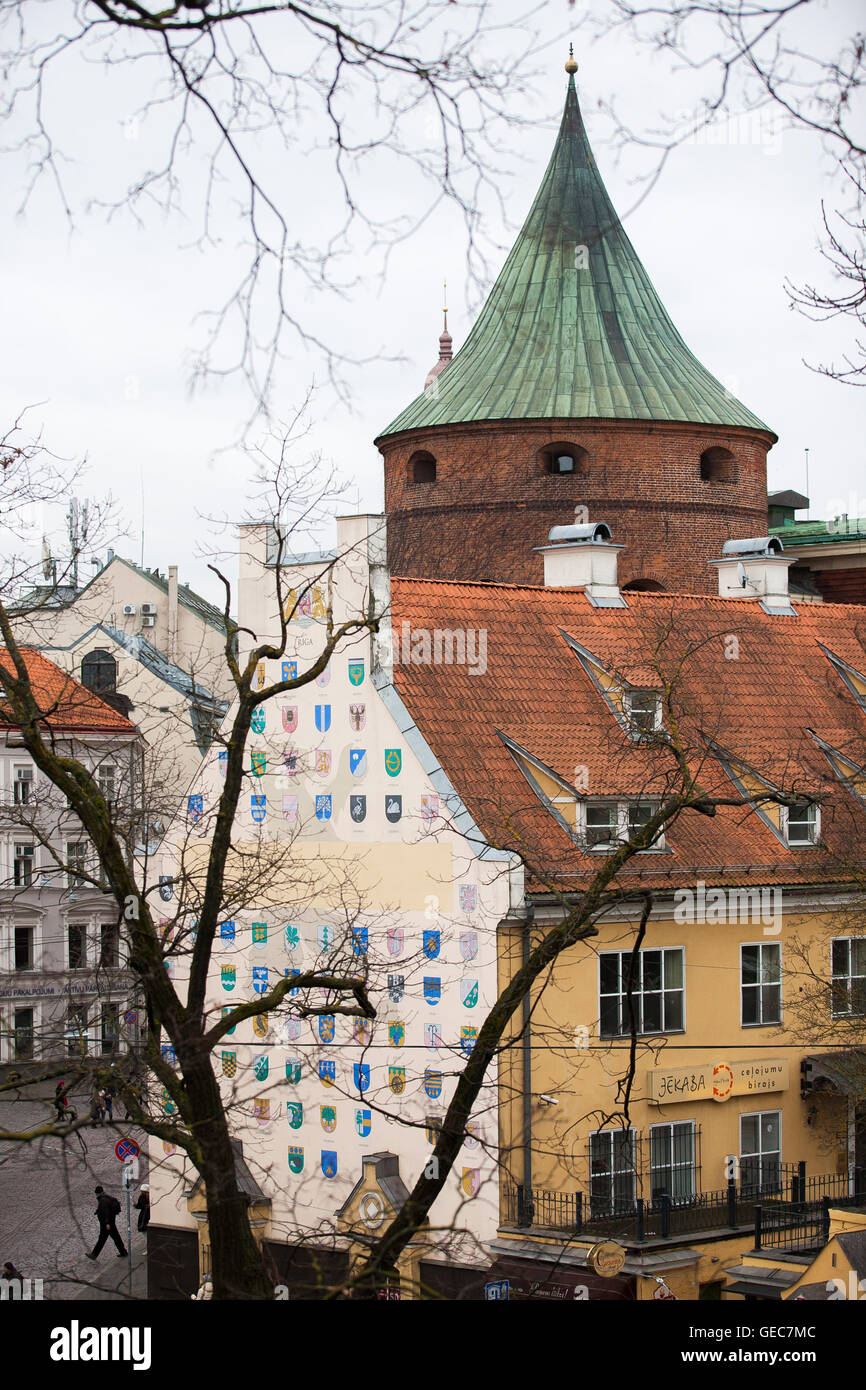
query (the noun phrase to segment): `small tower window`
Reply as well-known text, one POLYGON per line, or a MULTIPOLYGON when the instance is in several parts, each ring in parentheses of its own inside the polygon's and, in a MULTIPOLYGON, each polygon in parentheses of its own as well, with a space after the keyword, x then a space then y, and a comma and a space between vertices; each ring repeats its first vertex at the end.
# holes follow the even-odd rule
POLYGON ((540 460, 543 471, 551 474, 564 475, 581 475, 586 473, 588 456, 585 450, 574 444, 565 442, 548 445, 540 453, 540 460))
POLYGON ((418 452, 412 456, 409 462, 410 477, 412 482, 422 484, 436 482, 437 466, 434 456, 427 452, 418 452))
POLYGON ((98 694, 116 692, 117 663, 107 650, 97 649, 84 656, 81 665, 81 681, 86 688, 98 694))
POLYGON ((700 457, 700 476, 702 481, 710 481, 731 482, 735 480, 736 469, 733 454, 727 449, 720 447, 713 447, 704 451, 700 457))

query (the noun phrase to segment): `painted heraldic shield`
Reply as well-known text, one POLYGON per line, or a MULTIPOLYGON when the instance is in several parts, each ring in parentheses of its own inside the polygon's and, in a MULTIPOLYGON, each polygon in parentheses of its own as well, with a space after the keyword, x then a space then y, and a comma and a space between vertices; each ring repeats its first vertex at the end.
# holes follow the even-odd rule
POLYGON ((386 795, 385 800, 385 809, 386 819, 391 823, 397 823, 401 819, 402 813, 402 796, 386 795))
POLYGON ((315 705, 314 715, 316 728, 320 733, 324 733, 329 730, 331 722, 331 706, 326 704, 315 705))
POLYGON ((355 1110, 355 1120, 357 1133, 363 1138, 370 1134, 372 1126, 372 1121, 371 1110, 360 1108, 355 1110))
POLYGON ((258 994, 263 994, 267 992, 268 984, 268 967, 252 967, 252 979, 254 991, 258 994))
POLYGON ((388 1071, 389 1087, 395 1095, 399 1095, 404 1092, 406 1083, 406 1071, 405 1067, 389 1067, 388 1071))
POLYGON ((288 1166, 293 1173, 298 1174, 302 1172, 304 1165, 304 1151, 303 1147, 297 1146, 288 1146, 288 1166))
POLYGON ((404 990, 404 976, 401 974, 388 974, 388 992, 390 1000, 395 1003, 399 1003, 403 996, 404 990))
POLYGON ((255 750, 251 750, 251 770, 253 775, 258 777, 264 775, 267 769, 267 763, 265 751, 255 750))
POLYGON ((390 1043, 393 1047, 398 1048, 403 1047, 405 1040, 405 1024, 401 1021, 390 1021, 388 1030, 390 1043))
POLYGON ((438 1023, 433 1022, 424 1024, 424 1032, 425 1046, 430 1049, 438 1049, 443 1045, 441 1029, 438 1023))
POLYGON ((358 748, 350 748, 349 753, 349 769, 352 776, 359 780, 365 778, 367 771, 367 750, 358 748))
POLYGON ((465 931, 460 933, 460 951, 462 959, 468 962, 472 960, 477 956, 478 950, 478 937, 476 931, 465 931))
POLYGON ((285 1062, 286 1081, 291 1084, 295 1085, 299 1083, 302 1071, 302 1063, 300 1059, 295 1057, 288 1057, 285 1062))
POLYGON ((402 765, 402 751, 399 749, 386 749, 384 754, 385 768, 387 774, 392 777, 396 777, 400 773, 402 765))
POLYGON ((366 720, 366 706, 362 703, 352 703, 349 707, 349 721, 351 730, 355 732, 360 732, 365 728, 366 720))
POLYGON ((466 1008, 473 1008, 477 1005, 479 990, 479 983, 477 979, 462 979, 460 982, 460 991, 461 1001, 466 1008))
POLYGON ((429 1068, 424 1072, 424 1086, 425 1094, 431 1099, 437 1099, 441 1096, 443 1075, 441 1070, 429 1068))
POLYGON ((328 1179, 332 1179, 336 1177, 338 1170, 338 1156, 336 1151, 321 1150, 321 1167, 323 1175, 328 1179))
POLYGON ((335 1084, 336 1074, 336 1062, 333 1060, 323 1060, 319 1060, 318 1071, 320 1080, 324 1086, 330 1087, 335 1084))
POLYGON ((321 1124, 324 1130, 329 1133, 334 1132, 337 1122, 336 1107, 323 1104, 320 1108, 320 1114, 321 1124))
POLYGON ((284 931, 284 936, 287 951, 292 952, 300 945, 300 927, 294 924, 286 924, 284 931))
POLYGON ((335 1037, 335 1017, 332 1015, 321 1015, 318 1020, 318 1029, 320 1041, 324 1044, 329 1044, 333 1042, 335 1037))
POLYGON ((423 996, 426 1002, 431 1005, 438 1003, 441 997, 441 977, 424 977, 423 982, 423 996))
POLYGON ((354 686, 359 686, 363 683, 364 677, 364 660, 350 660, 348 664, 348 674, 350 683, 354 686))
POLYGON ((478 1193, 481 1183, 481 1172, 479 1168, 462 1168, 461 1186, 463 1191, 468 1197, 474 1197, 478 1193))
POLYGON ((221 965, 221 981, 223 989, 227 991, 234 990, 236 982, 236 967, 233 965, 221 965))
POLYGON ((460 1033, 460 1050, 463 1057, 469 1057, 474 1048, 478 1032, 477 1028, 469 1026, 461 1026, 460 1033))
POLYGON ((174 881, 171 876, 159 875, 159 896, 164 901, 169 901, 173 897, 174 889, 173 885, 174 881))
POLYGON ((297 660, 282 661, 281 670, 281 679, 283 682, 297 680, 298 666, 297 660))
POLYGON ((353 1076, 354 1086, 361 1095, 369 1088, 370 1082, 370 1065, 363 1063, 355 1063, 353 1066, 353 1076))
POLYGON ((315 684, 321 688, 325 687, 330 683, 331 674, 329 666, 326 666, 324 670, 315 677, 315 684))
POLYGON ((254 1098, 253 1105, 253 1112, 256 1122, 261 1125, 266 1124, 270 1122, 270 1100, 267 1098, 254 1098))
POLYGON ((293 1101, 286 1101, 287 1118, 289 1125, 292 1129, 296 1130, 301 1128, 303 1123, 303 1106, 301 1102, 293 1101))
POLYGON ((284 732, 291 734, 295 732, 298 726, 298 706, 294 705, 282 705, 281 712, 282 725, 284 732))
POLYGON ((268 1036, 269 1028, 268 1014, 260 1014, 253 1017, 253 1032, 256 1037, 263 1039, 268 1036))
POLYGON ((352 1033, 354 1042, 362 1046, 369 1045, 372 1040, 373 1032, 373 1025, 372 1020, 365 1018, 356 1018, 353 1022, 353 1026, 352 1033))
POLYGON ((254 708, 251 717, 251 730, 259 735, 265 731, 266 723, 266 714, 264 706, 260 705, 254 708))
POLYGON ((252 818, 255 823, 261 823, 265 820, 266 814, 267 798, 263 795, 257 796, 251 794, 251 812, 252 818))
POLYGON ((366 817, 366 795, 356 794, 350 795, 350 812, 353 822, 360 823, 364 821, 366 817))
POLYGON ((267 923, 257 922, 253 922, 251 929, 251 937, 253 946, 259 949, 263 949, 267 945, 268 931, 267 923))
POLYGON ((353 953, 357 955, 363 955, 367 953, 368 949, 368 929, 365 925, 364 927, 352 927, 351 931, 352 939, 353 953))
POLYGON ((398 957, 402 954, 404 942, 404 929, 400 927, 387 928, 386 938, 388 953, 391 957, 398 957))
POLYGON ((332 757, 331 749, 318 749, 315 754, 315 762, 314 769, 316 777, 321 780, 325 780, 331 775, 332 757))
POLYGON ((297 824, 299 806, 299 797, 296 795, 284 793, 282 799, 282 817, 290 824, 297 824))
POLYGON ((425 930, 423 933, 423 951, 425 956, 431 960, 437 958, 440 952, 441 939, 439 930, 425 930))
POLYGON ((222 1067, 222 1074, 228 1078, 234 1078, 237 1073, 237 1053, 233 1051, 223 1051, 221 1055, 222 1067))
POLYGON ((225 921, 220 924, 220 940, 227 942, 234 942, 236 935, 236 926, 235 921, 225 921))
POLYGON ((202 817, 203 811, 203 799, 202 795, 190 795, 188 798, 188 817, 193 823, 197 823, 202 817))
POLYGON ((253 1066, 255 1079, 259 1081, 263 1081, 267 1079, 269 1068, 269 1060, 267 1055, 261 1054, 254 1058, 253 1066))
POLYGON ((321 821, 329 821, 332 816, 332 797, 330 793, 325 795, 316 795, 315 802, 315 813, 317 818, 321 821))

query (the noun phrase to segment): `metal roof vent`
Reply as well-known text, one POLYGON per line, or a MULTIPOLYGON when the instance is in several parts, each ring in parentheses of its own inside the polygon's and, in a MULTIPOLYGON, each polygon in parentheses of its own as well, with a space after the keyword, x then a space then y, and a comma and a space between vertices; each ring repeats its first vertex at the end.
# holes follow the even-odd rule
POLYGON ((719 596, 731 599, 758 600, 764 611, 774 615, 797 616, 790 600, 787 568, 795 562, 783 556, 783 543, 775 536, 727 541, 724 545, 721 559, 709 562, 717 567, 719 596))
POLYGON ((544 556, 544 583, 546 587, 583 588, 589 601, 596 607, 611 607, 624 608, 628 606, 619 589, 617 570, 617 555, 622 546, 612 543, 610 526, 603 522, 553 526, 549 531, 548 544, 535 549, 544 556))
POLYGON ((776 536, 763 537, 726 541, 722 548, 722 557, 735 556, 742 558, 747 556, 764 557, 772 555, 781 555, 784 549, 782 541, 776 536))

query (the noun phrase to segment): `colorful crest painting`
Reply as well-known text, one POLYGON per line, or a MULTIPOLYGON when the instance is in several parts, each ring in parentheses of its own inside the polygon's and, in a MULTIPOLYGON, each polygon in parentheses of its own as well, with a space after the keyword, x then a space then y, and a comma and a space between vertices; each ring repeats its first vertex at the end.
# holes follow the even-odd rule
POLYGON ((217 755, 218 769, 221 777, 225 778, 227 769, 228 755, 228 750, 219 750, 217 755))
POLYGON ((460 1033, 460 1051, 462 1056, 468 1057, 473 1050, 477 1039, 477 1028, 470 1026, 461 1026, 460 1033))
POLYGON ((271 1118, 270 1113, 270 1099, 256 1097, 253 1101, 253 1114, 254 1118, 258 1124, 263 1125, 269 1123, 271 1118))
POLYGON ((188 798, 188 817, 194 824, 201 820, 203 813, 203 796, 199 794, 197 795, 190 795, 188 798))
POLYGON ((424 1024, 424 1034, 425 1046, 430 1049, 437 1049, 443 1046, 442 1035, 440 1025, 434 1022, 424 1024))
POLYGON ((282 726, 285 733, 292 734, 298 729, 298 705, 281 705, 281 714, 282 726))
POLYGON ((286 1101, 287 1119, 290 1127, 296 1130, 301 1128, 303 1124, 303 1106, 301 1102, 295 1101, 286 1101))
POLYGON ((405 1024, 401 1021, 390 1021, 388 1027, 389 1042, 393 1047, 398 1048, 403 1047, 405 1040, 405 1024))
POLYGON ((423 951, 425 956, 431 960, 439 957, 441 942, 440 930, 424 930, 423 935, 423 951))
POLYGON ((300 1082, 302 1071, 302 1064, 301 1059, 294 1057, 288 1057, 285 1061, 285 1067, 286 1081, 290 1084, 296 1085, 300 1082))
POLYGON ((406 1083, 406 1071, 405 1067, 388 1067, 388 1076, 389 1086, 394 1095, 399 1095, 404 1092, 406 1083))
POLYGON ((314 772, 316 777, 320 780, 325 780, 331 775, 332 759, 332 753, 330 749, 319 749, 315 751, 314 762, 314 772))
POLYGON ((284 793, 282 799, 282 817, 290 824, 296 824, 298 819, 299 799, 297 795, 289 794, 284 793))
POLYGON ((330 667, 326 666, 324 670, 315 677, 315 683, 318 687, 323 688, 329 684, 331 676, 330 667))
POLYGON ((288 1146, 288 1166, 293 1173, 298 1174, 302 1172, 304 1165, 304 1151, 303 1147, 297 1146, 288 1146))
POLYGON ((320 1106, 320 1113, 321 1125, 326 1132, 331 1133, 335 1131, 337 1122, 337 1115, 335 1106, 325 1105, 320 1106))
POLYGON ((351 730, 355 732, 360 732, 365 728, 366 722, 366 707, 364 703, 353 703, 349 705, 349 721, 351 730))
POLYGON ((288 777, 295 777, 299 774, 301 767, 299 751, 293 748, 287 748, 282 751, 282 762, 284 775, 288 777))
POLYGON ((471 1119, 466 1122, 464 1137, 464 1144, 468 1149, 473 1150, 478 1149, 484 1137, 480 1121, 471 1119))
POLYGON ((284 929, 284 938, 287 951, 292 952, 297 949, 300 944, 301 936, 299 926, 294 924, 287 924, 284 929))
POLYGON ((168 901, 172 899, 174 892, 174 880, 171 876, 159 875, 159 895, 162 901, 168 901))
POLYGON ((356 1018, 353 1022, 353 1039, 355 1043, 361 1046, 366 1046, 371 1043, 373 1035, 373 1020, 365 1018, 356 1018))
POLYGON ((400 927, 387 928, 386 937, 388 954, 392 957, 398 957, 402 954, 404 943, 404 929, 400 927))
POLYGON ((296 681, 298 673, 298 665, 297 660, 282 661, 281 670, 281 681, 296 681))
POLYGON ((321 1150, 321 1169, 324 1176, 329 1179, 335 1178, 338 1171, 338 1156, 336 1151, 321 1150))
POLYGON ((359 780, 365 778, 367 771, 367 750, 358 748, 353 749, 349 749, 349 766, 350 774, 355 778, 359 780))
POLYGON ((460 995, 462 1004, 467 1008, 473 1008, 477 1005, 479 993, 479 983, 477 979, 462 979, 460 982, 460 995))
POLYGON ((441 998, 441 977, 424 977, 423 982, 423 996, 426 1002, 430 1005, 438 1003, 441 998))
MULTIPOLYGON (((221 1006, 221 1017, 224 1018, 232 1012, 232 1006, 221 1006)), ((237 1025, 234 1025, 226 1031, 226 1036, 234 1035, 237 1025)))
POLYGON ((463 884, 459 886, 459 903, 461 911, 468 914, 476 910, 477 906, 477 885, 473 884, 463 884))
POLYGON ((253 1062, 254 1075, 256 1080, 262 1081, 267 1079, 269 1070, 269 1057, 265 1054, 261 1054, 254 1057, 253 1062))
POLYGON ((332 798, 331 794, 321 795, 317 794, 315 800, 315 813, 317 818, 321 821, 329 821, 332 816, 332 798))
POLYGON ((478 951, 478 937, 476 931, 463 931, 460 935, 459 941, 461 957, 465 961, 470 961, 476 958, 478 951))
POLYGON ((268 928, 267 923, 259 922, 253 922, 251 926, 251 938, 253 946, 259 949, 263 949, 267 945, 268 933, 268 928))
POLYGON ((321 1015, 318 1019, 318 1032, 320 1041, 324 1044, 330 1044, 335 1040, 335 1015, 321 1015))
POLYGON ((228 1078, 234 1078, 237 1073, 237 1053, 234 1051, 223 1051, 221 1054, 222 1074, 228 1078))
MULTIPOLYGON (((284 978, 291 978, 300 975, 301 972, 299 968, 289 967, 284 970, 284 978)), ((290 997, 295 997, 300 993, 299 988, 293 987, 289 989, 288 993, 290 997)))
POLYGON ((429 1068, 424 1071, 424 1077, 423 1081, 425 1094, 431 1099, 438 1099, 442 1093, 442 1087, 443 1075, 441 1070, 429 1068))
POLYGON ((404 992, 404 976, 401 974, 388 974, 388 995, 392 1002, 399 1003, 403 996, 404 992))
POLYGON ((253 732, 260 734, 264 732, 266 727, 266 712, 263 705, 259 705, 254 708, 251 717, 251 728, 253 732))
POLYGON ((252 981, 254 991, 258 994, 263 994, 267 992, 268 984, 268 967, 252 967, 252 981))
POLYGON ((369 1064, 361 1063, 355 1063, 353 1066, 353 1079, 355 1088, 361 1095, 369 1088, 371 1071, 369 1064))
POLYGON ((319 1079, 324 1086, 329 1087, 335 1084, 336 1076, 336 1062, 332 1060, 323 1059, 319 1061, 318 1068, 319 1079))
POLYGON ((236 982, 236 967, 233 965, 221 965, 221 981, 223 989, 227 991, 234 990, 236 982))
POLYGON ((284 1037, 287 1042, 297 1041, 301 1035, 302 1027, 301 1020, 294 1016, 289 1016, 284 1019, 283 1031, 284 1037))
POLYGON ((384 755, 385 769, 387 774, 392 777, 396 777, 400 773, 402 766, 402 751, 399 749, 386 749, 384 755))
POLYGON ((251 795, 251 812, 252 818, 255 823, 262 823, 266 817, 266 813, 267 799, 265 795, 251 795))
POLYGON ((362 823, 366 817, 366 795, 360 794, 351 794, 349 799, 351 820, 356 823, 362 823))
POLYGON ((236 937, 236 925, 234 920, 220 923, 220 939, 224 942, 234 942, 236 937))
POLYGON ((356 926, 351 928, 352 946, 354 955, 363 955, 367 954, 368 948, 368 928, 365 926, 356 926))
POLYGON ((439 800, 438 796, 427 794, 422 794, 421 799, 421 814, 423 819, 428 820, 432 820, 439 815, 439 800))
POLYGON ((269 1033, 269 1019, 267 1014, 253 1015, 253 1030, 254 1036, 260 1039, 266 1038, 269 1033))
POLYGON ((326 704, 315 705, 314 715, 316 728, 320 733, 324 733, 329 730, 331 722, 331 706, 326 704))
POLYGON ((348 664, 348 673, 350 684, 356 687, 361 685, 364 680, 365 668, 363 660, 350 660, 348 664))
POLYGON ((264 775, 267 769, 267 763, 266 752, 259 750, 251 750, 251 770, 253 775, 258 777, 264 775))
POLYGON ((385 800, 385 809, 386 819, 391 823, 397 823, 401 819, 402 813, 402 795, 386 795, 385 800))
POLYGON ((469 1197, 475 1197, 480 1189, 481 1181, 481 1171, 477 1168, 467 1168, 462 1168, 461 1187, 464 1193, 469 1197))
POLYGON ((355 1110, 355 1123, 357 1132, 361 1138, 365 1138, 371 1133, 372 1123, 372 1115, 369 1109, 360 1108, 355 1110))
POLYGON ((332 925, 328 924, 320 924, 317 928, 317 942, 320 950, 326 953, 333 949, 334 935, 334 929, 332 925))

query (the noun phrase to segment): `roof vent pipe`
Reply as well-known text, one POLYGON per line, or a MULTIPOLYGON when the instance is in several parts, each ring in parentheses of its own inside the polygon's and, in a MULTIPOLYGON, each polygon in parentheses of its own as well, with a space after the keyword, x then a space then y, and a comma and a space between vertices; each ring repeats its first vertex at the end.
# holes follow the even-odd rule
POLYGON ((784 557, 782 541, 776 536, 729 540, 723 546, 721 559, 709 562, 717 567, 719 596, 730 599, 758 600, 765 611, 773 614, 796 615, 790 603, 788 580, 788 568, 795 560, 784 557))
POLYGON ((603 522, 553 526, 549 533, 547 545, 535 548, 544 556, 544 583, 546 587, 583 588, 590 602, 597 607, 628 607, 618 587, 617 561, 618 552, 624 546, 612 543, 610 527, 603 522))

